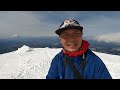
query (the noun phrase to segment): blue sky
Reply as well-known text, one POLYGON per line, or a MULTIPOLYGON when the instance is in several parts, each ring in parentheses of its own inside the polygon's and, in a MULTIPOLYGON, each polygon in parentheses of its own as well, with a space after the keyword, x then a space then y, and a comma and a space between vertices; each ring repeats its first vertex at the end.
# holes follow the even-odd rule
POLYGON ((58 36, 55 34, 55 30, 59 28, 59 26, 63 21, 64 19, 68 19, 68 18, 72 19, 76 19, 80 24, 84 28, 83 33, 84 36, 95 36, 108 34, 115 33, 120 33, 120 11, 0 11, 0 38, 15 36, 15 35, 24 36, 36 37, 43 36, 58 36))

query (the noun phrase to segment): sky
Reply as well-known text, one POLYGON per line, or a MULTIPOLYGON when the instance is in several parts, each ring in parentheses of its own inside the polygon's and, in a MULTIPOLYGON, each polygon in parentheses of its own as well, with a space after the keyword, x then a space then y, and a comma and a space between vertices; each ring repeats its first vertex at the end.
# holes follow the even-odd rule
POLYGON ((48 36, 58 36, 55 34, 55 30, 57 30, 62 22, 66 19, 74 19, 78 21, 81 26, 83 26, 83 35, 86 36, 93 36, 110 34, 110 36, 113 32, 116 36, 116 33, 120 33, 120 11, 0 11, 0 38, 6 38, 17 36, 31 37, 48 36))
MULTIPOLYGON (((24 45, 22 47, 15 51, 3 54, 0 54, 0 79, 46 79, 46 76, 48 72, 50 65, 51 62, 53 58, 57 53, 61 51, 61 48, 32 48, 28 46, 24 45)), ((92 52, 99 56, 106 66, 111 75, 113 79, 120 79, 120 56, 96 52, 92 52)))

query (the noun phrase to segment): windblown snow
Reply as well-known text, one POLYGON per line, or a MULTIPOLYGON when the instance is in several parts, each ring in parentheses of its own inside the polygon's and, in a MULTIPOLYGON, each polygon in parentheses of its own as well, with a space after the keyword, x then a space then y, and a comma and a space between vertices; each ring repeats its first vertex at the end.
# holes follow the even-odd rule
MULTIPOLYGON (((8 53, 2 54, 0 54, 0 79, 45 79, 47 73, 50 66, 50 64, 54 56, 61 51, 61 48, 47 48, 49 47, 43 48, 32 48, 28 46, 24 45, 20 48, 18 48, 18 50, 8 53)), ((93 50, 93 52, 101 58, 106 65, 113 79, 120 79, 120 56, 107 54, 103 53, 94 52, 93 50)))

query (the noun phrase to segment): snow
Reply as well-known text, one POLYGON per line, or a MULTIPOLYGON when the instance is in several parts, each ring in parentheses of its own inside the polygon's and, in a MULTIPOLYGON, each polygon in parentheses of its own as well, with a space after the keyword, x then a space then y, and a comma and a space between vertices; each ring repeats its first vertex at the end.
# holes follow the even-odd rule
MULTIPOLYGON (((8 53, 2 54, 0 54, 0 79, 45 79, 47 73, 50 66, 50 64, 54 56, 61 51, 62 48, 48 48, 50 47, 42 48, 32 48, 28 46, 24 45, 20 48, 18 48, 18 50, 8 53)), ((103 53, 99 53, 94 51, 93 52, 101 58, 106 65, 110 73, 114 80, 115 79, 120 79, 120 56, 107 54, 103 53)))
POLYGON ((24 45, 20 48, 17 48, 19 49, 15 52, 18 53, 22 53, 32 51, 32 50, 33 49, 28 46, 24 45))

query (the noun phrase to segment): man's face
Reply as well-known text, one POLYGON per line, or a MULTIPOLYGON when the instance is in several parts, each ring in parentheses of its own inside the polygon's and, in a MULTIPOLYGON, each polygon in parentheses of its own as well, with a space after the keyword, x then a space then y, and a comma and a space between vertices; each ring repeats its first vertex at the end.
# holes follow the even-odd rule
POLYGON ((60 38, 61 43, 65 50, 69 52, 75 52, 81 47, 82 41, 82 34, 80 30, 72 29, 68 29, 70 30, 66 30, 61 33, 60 38))

